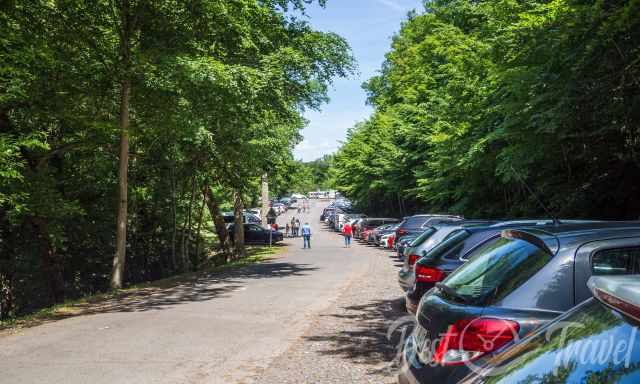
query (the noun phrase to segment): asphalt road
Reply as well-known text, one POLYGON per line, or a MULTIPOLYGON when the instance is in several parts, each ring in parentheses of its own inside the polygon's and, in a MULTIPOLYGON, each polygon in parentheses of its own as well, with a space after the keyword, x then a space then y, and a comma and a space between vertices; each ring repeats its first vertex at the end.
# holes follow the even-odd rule
POLYGON ((325 203, 314 201, 311 213, 299 215, 292 211, 278 220, 283 223, 295 214, 303 223, 307 221, 312 225, 312 250, 303 250, 301 238, 285 240, 289 245, 280 258, 220 275, 203 276, 194 282, 121 303, 112 303, 99 313, 65 319, 25 330, 18 334, 0 338, 0 383, 14 384, 27 383, 234 383, 261 382, 257 377, 274 365, 274 361, 312 331, 311 325, 319 314, 334 307, 340 295, 369 272, 371 261, 381 257, 379 251, 361 247, 357 250, 344 248, 341 237, 334 233, 322 230, 318 218, 325 203))

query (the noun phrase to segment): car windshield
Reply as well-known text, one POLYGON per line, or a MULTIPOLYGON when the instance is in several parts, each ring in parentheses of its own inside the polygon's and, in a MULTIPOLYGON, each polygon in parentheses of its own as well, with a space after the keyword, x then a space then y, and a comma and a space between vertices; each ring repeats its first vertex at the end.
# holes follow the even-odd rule
POLYGON ((552 255, 535 245, 524 240, 501 237, 490 240, 473 252, 468 262, 453 273, 443 283, 458 295, 467 298, 471 301, 485 302, 487 300, 494 302, 498 301, 516 289, 542 268, 552 257, 552 255))
POLYGON ((640 382, 640 348, 634 345, 638 324, 623 316, 592 298, 539 333, 497 356, 491 367, 500 367, 487 372, 484 383, 491 384, 557 383, 608 383, 631 384, 640 382))
POLYGON ((471 235, 467 230, 463 230, 453 232, 450 236, 427 252, 425 253, 424 257, 428 260, 437 260, 446 253, 453 249, 457 247, 462 248, 465 239, 466 239, 471 235))

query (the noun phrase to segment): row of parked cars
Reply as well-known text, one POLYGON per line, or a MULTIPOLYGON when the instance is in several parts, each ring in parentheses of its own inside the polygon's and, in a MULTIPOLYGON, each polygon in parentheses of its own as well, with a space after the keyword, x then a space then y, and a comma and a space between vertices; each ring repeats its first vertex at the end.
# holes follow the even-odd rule
POLYGON ((640 221, 527 220, 507 221, 471 220, 449 215, 415 215, 394 223, 388 219, 350 217, 346 219, 357 228, 356 237, 371 244, 393 248, 403 262, 398 277, 408 311, 416 316, 416 326, 404 345, 399 383, 640 383, 640 347, 635 347, 637 327, 640 323, 640 221))

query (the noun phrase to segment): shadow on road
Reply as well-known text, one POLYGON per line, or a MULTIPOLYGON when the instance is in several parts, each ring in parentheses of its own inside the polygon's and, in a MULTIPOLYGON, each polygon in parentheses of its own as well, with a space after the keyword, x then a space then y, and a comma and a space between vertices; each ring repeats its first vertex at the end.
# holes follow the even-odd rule
POLYGON ((314 348, 314 344, 321 346, 317 353, 328 355, 337 355, 341 358, 348 359, 359 364, 371 365, 371 373, 397 367, 397 359, 405 338, 413 329, 413 317, 408 315, 404 309, 404 298, 389 300, 377 300, 361 305, 343 307, 341 313, 331 314, 326 316, 342 320, 338 331, 305 338, 314 348), (381 367, 381 362, 387 363, 381 367))
POLYGON ((139 312, 168 309, 178 305, 211 300, 222 297, 229 293, 242 287, 247 281, 257 279, 282 278, 293 276, 302 276, 317 269, 307 264, 301 264, 277 261, 272 261, 246 266, 236 269, 209 273, 205 272, 167 283, 158 281, 158 286, 152 285, 119 293, 107 298, 96 298, 70 305, 62 310, 55 311, 50 315, 28 321, 23 327, 32 327, 44 323, 83 315, 122 312, 139 312))

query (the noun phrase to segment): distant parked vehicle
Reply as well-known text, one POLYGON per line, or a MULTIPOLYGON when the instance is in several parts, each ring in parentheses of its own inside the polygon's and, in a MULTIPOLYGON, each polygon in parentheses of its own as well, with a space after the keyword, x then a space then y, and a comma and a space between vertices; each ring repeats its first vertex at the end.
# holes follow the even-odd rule
POLYGON ((640 350, 637 346, 637 333, 640 326, 640 275, 628 276, 592 277, 589 281, 588 285, 594 297, 584 302, 522 341, 489 360, 483 359, 474 364, 478 368, 460 383, 467 384, 509 383, 515 384, 571 382, 576 383, 640 383, 640 350))
POLYGON ((394 218, 366 218, 360 222, 354 235, 355 238, 365 241, 367 241, 367 237, 369 232, 379 226, 386 224, 394 224, 399 222, 401 220, 394 218))
POLYGON ((396 230, 396 239, 399 240, 408 235, 415 234, 420 234, 424 232, 427 226, 442 223, 461 221, 463 220, 463 216, 452 215, 430 214, 421 214, 404 218, 396 230))
POLYGON ((391 233, 395 234, 395 230, 399 225, 400 224, 396 223, 391 224, 385 224, 374 229, 369 237, 372 237, 372 244, 379 246, 383 246, 382 241, 382 237, 391 233))
POLYGON ((487 240, 469 254, 469 260, 423 296, 418 307, 417 324, 405 347, 405 361, 412 362, 403 367, 400 381, 412 383, 456 382, 470 373, 466 363, 493 356, 509 345, 518 337, 523 337, 557 317, 577 304, 591 297, 586 281, 592 276, 635 274, 640 273, 640 222, 600 223, 551 226, 543 228, 504 229, 499 237, 487 240), (477 343, 480 338, 494 340, 491 344, 477 343), (472 331, 460 333, 473 323, 472 331))
MULTIPOLYGON (((264 228, 259 225, 253 224, 244 224, 244 240, 246 244, 269 244, 270 238, 269 232, 271 231, 271 243, 277 243, 283 241, 284 237, 282 232, 264 228)), ((231 224, 228 228, 230 238, 233 243, 234 240, 234 235, 235 225, 231 224)))
MULTIPOLYGON (((244 223, 248 223, 261 224, 262 222, 261 218, 258 216, 252 213, 248 212, 243 212, 243 221, 244 223)), ((225 222, 227 224, 236 222, 235 221, 235 217, 233 212, 227 212, 223 213, 223 218, 225 222)))
MULTIPOLYGON (((414 240, 419 237, 419 234, 410 234, 412 235, 407 235, 398 240, 397 235, 395 239, 396 245, 397 257, 402 260, 404 259, 404 254, 407 247, 409 247, 414 240)), ((397 234, 397 230, 396 233, 397 234)))

